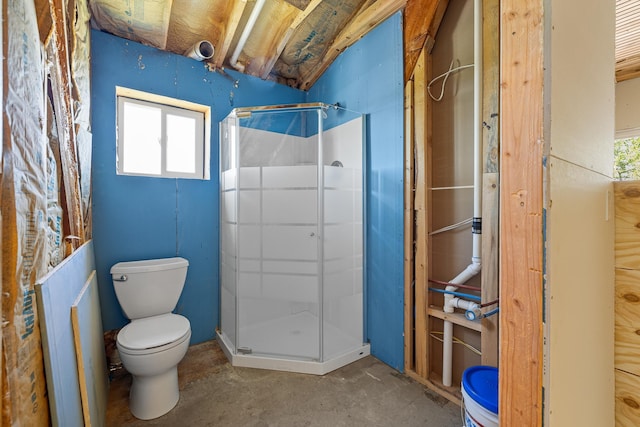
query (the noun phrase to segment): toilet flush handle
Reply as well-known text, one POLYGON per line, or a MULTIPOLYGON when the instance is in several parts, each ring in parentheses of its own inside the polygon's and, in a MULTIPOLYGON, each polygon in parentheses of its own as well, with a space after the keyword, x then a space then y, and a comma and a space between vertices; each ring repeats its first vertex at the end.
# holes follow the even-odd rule
POLYGON ((119 277, 113 277, 114 282, 115 281, 118 281, 123 282, 128 280, 126 279, 128 279, 126 275, 122 275, 118 278, 119 277))

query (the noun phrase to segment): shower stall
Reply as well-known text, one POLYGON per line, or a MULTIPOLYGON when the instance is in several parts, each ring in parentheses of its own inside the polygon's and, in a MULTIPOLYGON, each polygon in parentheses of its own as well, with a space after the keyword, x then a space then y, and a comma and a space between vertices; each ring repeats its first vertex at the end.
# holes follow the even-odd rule
POLYGON ((220 323, 217 334, 221 347, 233 365, 322 375, 369 354, 369 344, 365 343, 364 300, 366 291, 364 273, 364 148, 365 116, 334 105, 312 103, 235 109, 220 123, 220 323))

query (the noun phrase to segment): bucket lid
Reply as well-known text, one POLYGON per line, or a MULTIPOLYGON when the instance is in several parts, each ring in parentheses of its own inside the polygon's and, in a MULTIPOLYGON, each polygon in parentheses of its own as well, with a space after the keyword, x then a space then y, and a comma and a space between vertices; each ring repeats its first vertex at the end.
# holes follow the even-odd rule
POLYGON ((487 366, 473 366, 464 371, 462 379, 462 386, 470 398, 489 411, 495 414, 498 414, 498 368, 487 366))
POLYGON ((129 349, 138 350, 148 349, 162 346, 177 340, 189 332, 190 326, 190 322, 183 316, 171 313, 164 315, 138 319, 125 326, 119 333, 117 339, 120 344, 129 349))

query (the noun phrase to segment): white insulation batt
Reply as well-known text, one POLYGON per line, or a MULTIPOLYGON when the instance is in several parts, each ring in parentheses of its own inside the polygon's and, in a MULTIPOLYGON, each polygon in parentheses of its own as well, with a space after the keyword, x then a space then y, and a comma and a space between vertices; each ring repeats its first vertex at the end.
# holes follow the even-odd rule
POLYGON ((92 16, 92 26, 115 35, 159 48, 164 49, 166 45, 172 4, 172 0, 92 0, 90 4, 92 16))

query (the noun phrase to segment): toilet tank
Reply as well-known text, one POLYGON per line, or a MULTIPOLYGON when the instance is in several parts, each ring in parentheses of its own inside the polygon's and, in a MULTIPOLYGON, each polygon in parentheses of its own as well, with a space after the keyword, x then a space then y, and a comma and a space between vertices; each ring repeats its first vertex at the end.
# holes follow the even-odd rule
POLYGON ((116 263, 110 270, 117 299, 126 316, 130 319, 138 319, 172 312, 176 305, 183 289, 189 264, 186 259, 178 257, 170 258, 123 262, 116 263))

